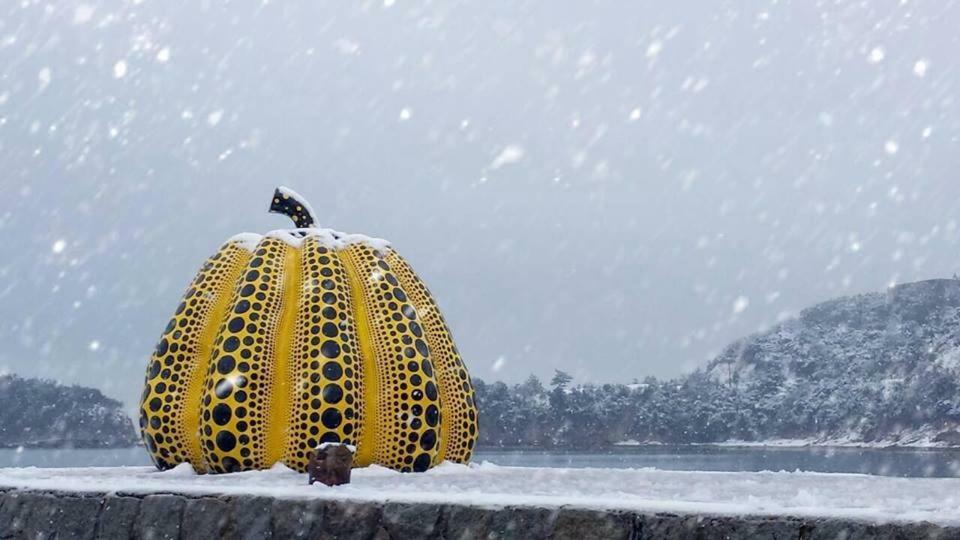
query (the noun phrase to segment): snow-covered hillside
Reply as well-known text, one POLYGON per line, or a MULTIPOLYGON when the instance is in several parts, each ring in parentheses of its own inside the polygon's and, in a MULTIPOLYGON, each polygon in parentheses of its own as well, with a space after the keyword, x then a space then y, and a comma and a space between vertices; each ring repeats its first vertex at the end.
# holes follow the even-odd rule
POLYGON ((569 385, 570 377, 560 371, 548 387, 533 377, 521 384, 511 386, 475 380, 482 424, 480 444, 487 446, 601 447, 619 443, 685 443, 787 444, 955 446, 960 444, 960 280, 932 280, 900 285, 887 291, 841 298, 818 304, 802 312, 799 317, 732 344, 702 370, 670 380, 648 378, 635 384, 569 385))
POLYGON ((769 422, 779 426, 777 435, 826 442, 883 442, 904 444, 928 442, 960 443, 960 386, 960 279, 940 279, 898 285, 883 293, 872 293, 836 299, 805 309, 797 318, 785 322, 770 330, 735 342, 707 367, 707 373, 717 381, 751 397, 751 407, 769 414, 769 422))

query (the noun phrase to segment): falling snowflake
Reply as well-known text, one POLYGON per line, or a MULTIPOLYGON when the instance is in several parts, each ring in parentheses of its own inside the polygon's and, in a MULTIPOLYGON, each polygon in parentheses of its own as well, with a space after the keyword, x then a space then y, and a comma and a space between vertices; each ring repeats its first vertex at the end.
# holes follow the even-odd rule
POLYGON ((38 73, 38 77, 39 89, 42 91, 48 87, 52 79, 52 70, 48 67, 43 67, 38 73))
POLYGON ((497 155, 491 164, 491 169, 498 169, 504 165, 514 163, 522 159, 525 153, 524 149, 518 145, 508 145, 497 155))
POLYGON ((920 59, 915 62, 913 69, 913 73, 919 77, 923 77, 926 75, 929 65, 929 61, 925 59, 920 59))
POLYGON ((662 50, 663 46, 663 42, 658 40, 654 40, 648 47, 645 54, 648 59, 653 59, 657 57, 662 50))
POLYGON ((885 48, 878 46, 873 48, 872 48, 868 55, 868 61, 873 64, 877 64, 884 60, 885 56, 885 48))
POLYGON ((218 109, 209 113, 207 119, 207 123, 212 127, 217 125, 221 120, 225 112, 221 109, 218 109))

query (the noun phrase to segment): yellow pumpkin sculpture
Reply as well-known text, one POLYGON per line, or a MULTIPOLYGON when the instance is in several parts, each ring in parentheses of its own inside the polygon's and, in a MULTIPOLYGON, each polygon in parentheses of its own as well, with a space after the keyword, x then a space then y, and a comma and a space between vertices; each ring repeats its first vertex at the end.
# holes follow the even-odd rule
POLYGON ((355 465, 378 464, 402 471, 423 471, 443 460, 468 462, 477 436, 477 415, 472 384, 443 318, 429 292, 405 260, 383 240, 314 228, 313 213, 304 200, 288 188, 277 188, 269 211, 288 215, 299 228, 260 235, 246 233, 231 238, 203 265, 167 326, 151 358, 140 406, 140 425, 145 445, 158 469, 166 469, 188 461, 197 472, 226 472, 268 468, 279 462, 299 471, 306 471, 311 452, 321 443, 338 442, 356 446, 355 465))

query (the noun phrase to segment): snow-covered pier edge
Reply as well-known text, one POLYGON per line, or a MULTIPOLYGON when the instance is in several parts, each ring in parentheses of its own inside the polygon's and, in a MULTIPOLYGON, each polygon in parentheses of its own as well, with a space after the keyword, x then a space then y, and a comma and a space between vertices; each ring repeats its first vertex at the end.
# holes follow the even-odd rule
POLYGON ((694 538, 960 538, 960 527, 939 525, 926 522, 903 522, 879 523, 838 518, 820 518, 781 516, 731 516, 659 512, 651 513, 593 509, 565 506, 550 508, 523 505, 498 507, 453 504, 286 498, 242 495, 218 496, 173 494, 58 492, 0 488, 0 538, 166 538, 170 539, 255 538, 429 539, 508 538, 524 539, 551 538, 587 539, 694 538))
POLYGON ((797 472, 717 472, 644 469, 594 469, 505 467, 486 463, 459 465, 446 463, 422 473, 405 474, 375 466, 354 469, 351 483, 338 486, 308 485, 307 476, 279 465, 269 470, 219 475, 198 475, 186 464, 161 472, 152 467, 0 468, 0 538, 378 538, 465 538, 784 538, 960 538, 960 478, 900 478, 864 475, 797 472))

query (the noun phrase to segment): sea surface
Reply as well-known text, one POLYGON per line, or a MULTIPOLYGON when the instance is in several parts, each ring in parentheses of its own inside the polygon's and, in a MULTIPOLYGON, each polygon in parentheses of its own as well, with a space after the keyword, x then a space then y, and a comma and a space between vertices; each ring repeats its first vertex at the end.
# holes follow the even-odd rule
MULTIPOLYGON (((802 447, 654 446, 617 447, 600 451, 568 451, 529 449, 502 450, 482 449, 474 454, 474 462, 486 461, 505 466, 586 468, 639 468, 648 467, 667 470, 732 471, 805 471, 839 473, 857 473, 903 477, 960 477, 960 449, 802 447)), ((142 466, 151 464, 143 447, 120 449, 0 449, 0 467, 30 467, 142 466)))

